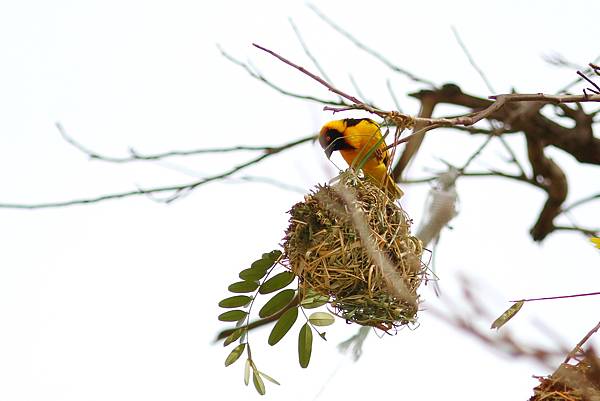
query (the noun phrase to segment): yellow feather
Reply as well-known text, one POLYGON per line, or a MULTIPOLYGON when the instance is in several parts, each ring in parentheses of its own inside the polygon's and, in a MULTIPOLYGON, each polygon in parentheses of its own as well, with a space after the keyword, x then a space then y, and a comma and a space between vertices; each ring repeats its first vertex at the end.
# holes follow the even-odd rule
POLYGON ((388 174, 390 160, 385 141, 383 141, 380 126, 370 119, 345 119, 331 121, 322 127, 319 140, 328 155, 335 150, 339 150, 342 156, 349 166, 356 167, 373 148, 377 146, 376 150, 372 152, 361 168, 365 174, 373 179, 389 192, 395 200, 404 194, 388 174))

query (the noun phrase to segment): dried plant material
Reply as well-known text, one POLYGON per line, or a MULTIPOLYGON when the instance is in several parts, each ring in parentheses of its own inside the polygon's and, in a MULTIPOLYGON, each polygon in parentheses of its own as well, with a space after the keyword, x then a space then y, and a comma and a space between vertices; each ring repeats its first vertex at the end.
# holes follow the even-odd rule
POLYGON ((564 363, 551 375, 547 377, 538 377, 540 384, 534 388, 534 394, 529 401, 600 401, 600 359, 593 357, 586 357, 575 365, 564 363))
POLYGON ((525 302, 522 300, 515 303, 493 322, 490 329, 498 329, 503 326, 519 312, 525 302))
POLYGON ((425 266, 421 263, 422 245, 420 240, 410 234, 410 220, 402 208, 389 199, 379 187, 368 180, 356 176, 351 170, 341 174, 336 184, 319 186, 290 210, 291 218, 283 244, 287 261, 292 271, 298 276, 301 296, 315 293, 329 298, 329 304, 337 315, 352 322, 385 330, 415 322, 418 308, 418 297, 417 290, 425 274, 425 266))

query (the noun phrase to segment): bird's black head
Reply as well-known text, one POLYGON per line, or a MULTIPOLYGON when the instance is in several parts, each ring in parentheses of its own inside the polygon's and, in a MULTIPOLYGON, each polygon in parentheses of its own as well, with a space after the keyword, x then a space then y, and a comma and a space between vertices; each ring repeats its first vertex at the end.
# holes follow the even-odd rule
POLYGON ((346 141, 343 134, 346 128, 346 120, 335 120, 329 122, 322 127, 319 136, 319 142, 324 150, 327 157, 330 158, 332 153, 337 150, 350 149, 354 149, 346 141))

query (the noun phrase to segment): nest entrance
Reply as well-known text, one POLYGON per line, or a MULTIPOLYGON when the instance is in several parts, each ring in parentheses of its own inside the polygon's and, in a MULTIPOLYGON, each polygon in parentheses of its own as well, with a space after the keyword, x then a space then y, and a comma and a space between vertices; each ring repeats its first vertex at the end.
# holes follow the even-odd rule
POLYGON ((358 177, 351 170, 340 174, 339 181, 333 185, 319 185, 301 202, 294 205, 290 211, 291 218, 283 244, 286 257, 292 270, 299 278, 301 295, 312 291, 330 298, 329 304, 337 315, 356 323, 380 328, 385 330, 415 322, 418 308, 417 290, 425 274, 425 267, 421 264, 422 244, 416 237, 410 235, 410 220, 404 211, 376 185, 367 179, 358 177))

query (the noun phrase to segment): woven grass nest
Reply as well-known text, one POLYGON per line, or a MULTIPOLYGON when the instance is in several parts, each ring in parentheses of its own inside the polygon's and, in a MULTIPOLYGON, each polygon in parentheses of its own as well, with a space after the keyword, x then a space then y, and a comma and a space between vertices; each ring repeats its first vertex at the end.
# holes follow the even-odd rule
POLYGON ((551 375, 546 377, 538 377, 540 384, 534 388, 534 394, 529 401, 600 401, 600 359, 586 357, 575 365, 564 363, 551 375))
POLYGON ((422 242, 410 234, 411 221, 405 212, 376 185, 369 180, 358 176, 353 171, 349 170, 340 175, 338 181, 332 185, 319 185, 289 211, 291 218, 283 244, 286 258, 290 268, 299 279, 300 295, 315 293, 329 297, 329 305, 334 313, 349 321, 386 330, 416 322, 418 307, 418 297, 417 290, 425 276, 425 267, 421 262, 422 242))

